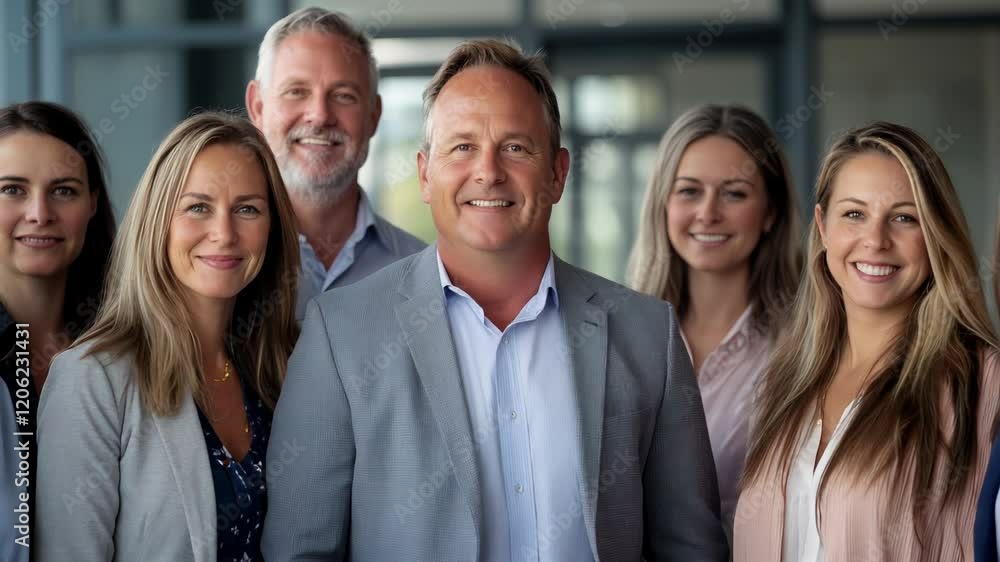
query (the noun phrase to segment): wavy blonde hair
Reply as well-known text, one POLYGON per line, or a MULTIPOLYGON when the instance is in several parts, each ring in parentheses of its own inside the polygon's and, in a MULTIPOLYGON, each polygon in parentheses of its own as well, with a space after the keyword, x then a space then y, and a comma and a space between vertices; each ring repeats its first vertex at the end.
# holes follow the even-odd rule
MULTIPOLYGON (((996 344, 977 271, 974 251, 956 192, 941 160, 930 145, 911 129, 891 123, 879 122, 846 133, 833 145, 822 165, 816 188, 817 203, 826 215, 836 177, 846 162, 861 154, 879 154, 900 162, 911 185, 931 269, 902 331, 887 350, 883 368, 872 373, 866 386, 860 392, 850 425, 832 456, 818 492, 821 496, 830 475, 842 469, 849 478, 874 480, 886 474, 894 476, 894 498, 922 498, 931 488, 935 471, 947 471, 941 499, 945 504, 953 500, 969 478, 968 468, 976 459, 977 428, 976 414, 979 403, 979 352, 996 344), (953 434, 942 436, 946 416, 941 410, 943 396, 953 411, 953 434), (902 489, 906 466, 915 466, 909 490, 902 489), (942 451, 948 459, 944 465, 937 459, 942 451)), ((797 445, 798 433, 831 383, 847 340, 846 314, 840 289, 827 267, 818 223, 810 227, 807 266, 787 328, 778 339, 771 361, 763 376, 743 481, 744 488, 761 477, 773 463, 786 475, 797 445)), ((914 525, 929 502, 913 501, 914 525)), ((916 528, 918 539, 924 529, 916 528)))
POLYGON ((668 236, 667 200, 675 180, 680 161, 689 144, 709 136, 721 136, 738 143, 751 158, 761 173, 768 200, 768 210, 774 215, 774 224, 770 232, 763 235, 751 256, 750 296, 755 325, 766 333, 771 333, 771 321, 787 309, 799 280, 802 262, 800 246, 801 225, 787 164, 774 133, 762 118, 748 108, 736 105, 702 105, 689 110, 679 117, 665 133, 659 145, 656 163, 647 188, 641 213, 638 235, 630 256, 626 277, 629 288, 674 303, 680 317, 686 313, 689 303, 687 285, 687 265, 671 246, 668 236))
POLYGON ((273 156, 259 131, 246 120, 223 113, 209 112, 192 116, 176 126, 158 148, 139 183, 112 251, 110 271, 105 289, 105 300, 93 325, 74 345, 92 342, 91 354, 103 351, 134 354, 137 381, 142 403, 158 416, 176 415, 189 392, 200 405, 204 399, 200 344, 193 330, 191 315, 184 303, 183 288, 168 262, 167 244, 171 220, 196 155, 210 145, 234 145, 246 154, 245 160, 234 165, 259 164, 266 175, 271 219, 265 258, 259 273, 237 297, 225 344, 244 380, 271 409, 277 399, 298 330, 294 314, 299 265, 299 251, 293 211, 273 156))

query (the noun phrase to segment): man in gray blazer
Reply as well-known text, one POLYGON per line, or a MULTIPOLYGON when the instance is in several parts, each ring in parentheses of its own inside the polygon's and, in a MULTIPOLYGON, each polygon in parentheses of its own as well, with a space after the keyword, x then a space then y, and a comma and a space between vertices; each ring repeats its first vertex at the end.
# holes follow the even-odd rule
POLYGON ((260 46, 256 77, 247 85, 246 104, 249 116, 263 134, 275 155, 298 221, 302 271, 299 279, 296 318, 303 319, 307 300, 328 289, 353 283, 393 262, 423 249, 426 245, 377 214, 358 182, 358 172, 367 158, 369 141, 377 129, 381 113, 377 70, 369 38, 342 14, 316 7, 307 7, 292 13, 275 23, 267 32, 260 46))
POLYGON ((353 285, 326 293, 311 302, 274 417, 271 441, 297 443, 295 456, 268 455, 268 511, 262 548, 267 560, 583 561, 724 561, 728 556, 708 435, 696 382, 671 306, 564 263, 551 252, 548 230, 551 206, 560 200, 569 167, 569 153, 560 146, 558 105, 541 60, 497 40, 465 42, 454 50, 425 91, 425 145, 417 156, 421 190, 439 230, 438 243, 353 285))

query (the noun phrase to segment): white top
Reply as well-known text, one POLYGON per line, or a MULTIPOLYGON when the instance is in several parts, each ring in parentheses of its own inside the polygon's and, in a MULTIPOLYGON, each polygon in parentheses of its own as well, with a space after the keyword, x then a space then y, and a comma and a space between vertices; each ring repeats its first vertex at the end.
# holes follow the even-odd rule
POLYGON ((818 411, 816 422, 803 428, 802 445, 790 467, 785 489, 785 508, 782 553, 782 560, 786 562, 823 562, 823 548, 819 536, 816 518, 816 499, 818 488, 832 455, 839 443, 852 415, 855 403, 853 400, 845 409, 818 463, 815 462, 822 434, 822 418, 818 411))
MULTIPOLYGON (((997 500, 995 504, 995 521, 1000 521, 1000 494, 997 495, 997 500)), ((997 552, 1000 553, 1000 531, 996 533, 996 539, 997 545, 996 543, 997 552)))

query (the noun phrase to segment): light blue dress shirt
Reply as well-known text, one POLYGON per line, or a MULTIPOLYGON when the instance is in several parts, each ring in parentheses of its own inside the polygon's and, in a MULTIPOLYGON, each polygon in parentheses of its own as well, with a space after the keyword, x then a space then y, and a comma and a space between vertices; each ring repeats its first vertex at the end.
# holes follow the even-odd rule
POLYGON ((581 458, 576 433, 577 408, 576 393, 554 275, 554 261, 551 255, 537 292, 502 333, 486 316, 480 305, 462 289, 453 285, 438 254, 438 267, 476 444, 477 463, 482 477, 483 534, 480 547, 481 561, 593 561, 582 513, 582 500, 579 495, 581 458))
POLYGON ((355 227, 348 239, 328 269, 324 265, 322 261, 304 235, 299 234, 300 255, 302 271, 300 282, 296 308, 297 312, 296 317, 300 319, 304 318, 305 306, 309 300, 328 289, 355 261, 356 247, 362 242, 369 228, 375 224, 373 211, 366 195, 362 189, 360 196, 355 227))

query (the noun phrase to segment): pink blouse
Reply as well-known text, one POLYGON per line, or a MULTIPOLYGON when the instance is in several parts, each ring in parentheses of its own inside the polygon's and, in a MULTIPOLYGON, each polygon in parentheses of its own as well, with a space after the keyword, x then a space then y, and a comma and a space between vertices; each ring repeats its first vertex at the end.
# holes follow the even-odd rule
MULTIPOLYGON (((973 560, 973 527, 977 503, 990 453, 992 421, 1000 403, 1000 360, 995 350, 981 357, 980 403, 978 408, 977 451, 966 486, 947 507, 941 505, 941 492, 946 474, 939 468, 934 485, 921 497, 893 501, 890 477, 881 478, 870 486, 838 473, 830 476, 820 503, 820 520, 818 528, 824 562, 928 562, 973 560), (913 529, 912 506, 915 501, 927 502, 931 533, 919 543, 913 529)), ((787 474, 783 474, 775 458, 765 469, 763 475, 740 495, 735 517, 733 558, 737 562, 781 561, 785 518, 787 474)), ((910 478, 912 468, 904 473, 910 478)), ((947 463, 943 458, 939 466, 947 463)))
MULTIPOLYGON (((721 503, 721 511, 727 537, 732 538, 732 524, 738 496, 738 484, 742 474, 747 450, 749 418, 754 385, 767 363, 770 350, 770 340, 752 325, 752 307, 748 307, 735 323, 716 349, 708 355, 700 368, 697 376, 716 467, 721 503)), ((690 357, 690 349, 685 338, 685 343, 690 357)))

